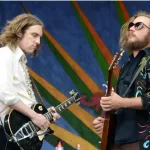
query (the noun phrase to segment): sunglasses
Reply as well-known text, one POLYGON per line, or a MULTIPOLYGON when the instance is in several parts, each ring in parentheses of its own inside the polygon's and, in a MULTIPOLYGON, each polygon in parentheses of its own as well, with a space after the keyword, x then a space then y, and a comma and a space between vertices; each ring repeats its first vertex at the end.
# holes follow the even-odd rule
POLYGON ((149 30, 150 28, 150 27, 149 27, 142 22, 139 22, 135 23, 131 22, 130 24, 129 22, 128 29, 129 31, 130 29, 130 28, 134 26, 136 30, 141 30, 144 26, 148 28, 149 30))

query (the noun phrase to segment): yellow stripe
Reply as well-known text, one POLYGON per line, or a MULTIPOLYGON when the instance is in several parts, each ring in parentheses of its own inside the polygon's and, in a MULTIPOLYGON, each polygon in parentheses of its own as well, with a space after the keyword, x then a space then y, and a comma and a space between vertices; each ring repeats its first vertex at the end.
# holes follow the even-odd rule
MULTIPOLYGON (((94 81, 90 78, 88 74, 86 74, 84 70, 73 60, 70 56, 59 44, 46 29, 44 29, 44 33, 47 37, 48 39, 53 45, 56 49, 67 62, 76 73, 88 88, 92 93, 102 92, 102 91, 94 81)), ((28 9, 24 7, 23 3, 21 3, 21 5, 25 11, 27 13, 31 14, 28 9)))
POLYGON ((51 124, 50 127, 55 131, 54 134, 56 136, 64 141, 68 144, 75 148, 76 148, 76 145, 79 144, 81 145, 81 150, 88 150, 86 149, 91 150, 95 150, 99 149, 95 147, 87 141, 79 136, 76 135, 55 124, 51 124))
MULTIPOLYGON (((29 71, 32 77, 44 87, 53 97, 62 103, 63 102, 67 99, 68 99, 65 95, 60 92, 53 86, 40 76, 29 68, 29 71)), ((96 134, 97 134, 94 129, 92 125, 93 119, 94 121, 94 117, 89 113, 80 107, 76 105, 72 104, 74 105, 71 105, 68 109, 79 119, 91 130, 96 134)))

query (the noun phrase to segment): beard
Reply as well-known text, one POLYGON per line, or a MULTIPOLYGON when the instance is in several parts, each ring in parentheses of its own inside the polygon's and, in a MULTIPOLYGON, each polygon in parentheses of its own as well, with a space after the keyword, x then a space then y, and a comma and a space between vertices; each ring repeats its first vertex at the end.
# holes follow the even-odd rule
POLYGON ((138 40, 138 39, 134 41, 131 41, 129 38, 129 36, 137 37, 133 34, 129 35, 128 34, 128 39, 127 39, 125 44, 124 47, 126 50, 130 51, 137 50, 138 51, 144 48, 148 45, 150 37, 150 32, 148 32, 147 35, 146 34, 143 40, 138 40))

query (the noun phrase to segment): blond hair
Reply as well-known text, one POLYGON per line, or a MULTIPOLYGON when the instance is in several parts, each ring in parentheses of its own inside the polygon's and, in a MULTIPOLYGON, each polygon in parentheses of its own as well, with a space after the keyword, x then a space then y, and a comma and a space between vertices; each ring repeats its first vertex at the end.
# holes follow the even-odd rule
MULTIPOLYGON (((7 22, 1 33, 0 38, 0 44, 1 42, 2 46, 6 46, 7 45, 10 49, 14 49, 17 47, 19 36, 18 38, 17 34, 20 33, 24 34, 27 29, 31 26, 36 25, 42 25, 40 26, 44 27, 43 23, 40 19, 33 15, 29 14, 20 14, 10 21, 7 21, 7 22)), ((36 51, 35 52, 36 54, 36 51)))
MULTIPOLYGON (((144 16, 150 18, 150 14, 144 11, 140 11, 138 12, 132 17, 121 27, 120 34, 120 39, 119 43, 121 48, 124 48, 125 46, 128 35, 128 27, 129 23, 134 21, 135 19, 136 18, 140 16, 144 16)), ((130 50, 126 50, 129 52, 130 52, 130 50)))

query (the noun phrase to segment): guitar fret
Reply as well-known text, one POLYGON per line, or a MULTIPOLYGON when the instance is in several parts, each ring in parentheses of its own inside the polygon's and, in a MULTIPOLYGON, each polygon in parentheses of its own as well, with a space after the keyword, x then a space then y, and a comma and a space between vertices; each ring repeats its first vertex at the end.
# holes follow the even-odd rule
POLYGON ((70 105, 74 102, 74 98, 71 98, 69 99, 63 103, 59 105, 55 108, 58 113, 62 112, 64 110, 70 105))
POLYGON ((52 117, 48 111, 47 115, 48 113, 49 122, 52 118, 50 117, 52 117))
POLYGON ((43 116, 47 117, 45 118, 49 120, 50 119, 48 115, 48 113, 47 113, 43 116))
POLYGON ((61 107, 57 107, 55 108, 57 113, 60 113, 62 111, 61 107))
POLYGON ((58 106, 58 111, 56 108, 56 112, 57 111, 61 112, 61 108, 59 107, 58 106))
POLYGON ((48 112, 47 115, 48 120, 52 119, 51 118, 48 112))
POLYGON ((34 130, 34 131, 38 131, 40 129, 35 125, 34 125, 32 121, 29 121, 29 123, 34 130))
POLYGON ((53 118, 52 114, 50 113, 52 112, 48 112, 43 115, 45 116, 47 120, 51 121, 53 118))
POLYGON ((65 106, 61 105, 61 108, 64 109, 64 107, 65 106))
POLYGON ((68 102, 69 106, 71 103, 69 100, 68 102))

